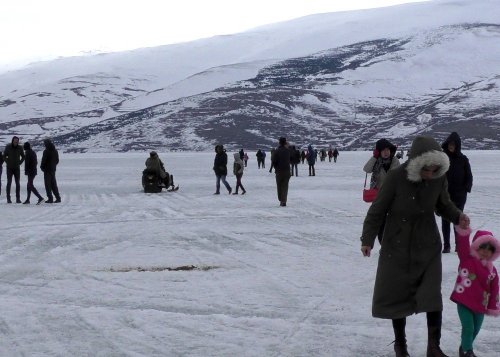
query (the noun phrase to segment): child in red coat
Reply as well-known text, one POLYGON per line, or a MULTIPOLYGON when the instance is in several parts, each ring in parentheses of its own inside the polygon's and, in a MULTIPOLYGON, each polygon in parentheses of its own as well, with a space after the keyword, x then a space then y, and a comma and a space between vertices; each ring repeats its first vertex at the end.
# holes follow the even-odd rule
POLYGON ((474 357, 473 342, 480 330, 485 314, 493 316, 500 316, 499 278, 497 271, 493 264, 500 254, 500 243, 489 231, 477 231, 470 244, 471 229, 463 230, 456 226, 457 238, 457 251, 460 260, 458 274, 454 290, 450 298, 457 304, 458 313, 462 326, 461 341, 459 356, 474 357))

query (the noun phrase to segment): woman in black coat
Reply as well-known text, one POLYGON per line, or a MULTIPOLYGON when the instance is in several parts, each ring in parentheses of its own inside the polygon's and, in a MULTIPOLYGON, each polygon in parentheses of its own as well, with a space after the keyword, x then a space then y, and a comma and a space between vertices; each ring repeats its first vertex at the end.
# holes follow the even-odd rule
POLYGON ((25 142, 23 146, 25 153, 25 174, 28 178, 27 187, 27 197, 23 204, 30 204, 30 198, 32 192, 38 199, 37 205, 42 203, 44 200, 35 187, 33 182, 37 173, 37 157, 36 153, 32 150, 29 142, 25 142))
POLYGON ((215 149, 216 155, 214 160, 214 164, 213 169, 216 176, 216 192, 213 194, 220 194, 220 180, 224 184, 230 195, 232 191, 232 189, 226 180, 227 172, 227 155, 222 145, 216 145, 215 149))
MULTIPOLYGON (((446 173, 448 184, 448 190, 451 200, 459 209, 463 211, 467 198, 467 193, 471 192, 473 182, 473 178, 469 161, 467 157, 461 151, 461 139, 458 133, 452 132, 441 146, 448 157, 450 162, 450 166, 448 172, 446 173)), ((450 242, 450 222, 443 218, 442 219, 443 249, 443 253, 449 253, 451 249, 450 242)), ((456 242, 456 233, 455 235, 455 244, 456 242)))

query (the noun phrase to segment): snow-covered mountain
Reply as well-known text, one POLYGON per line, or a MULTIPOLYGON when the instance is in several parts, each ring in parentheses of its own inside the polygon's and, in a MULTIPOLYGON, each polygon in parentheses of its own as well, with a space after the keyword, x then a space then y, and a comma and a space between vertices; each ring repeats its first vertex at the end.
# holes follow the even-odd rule
POLYGON ((34 142, 51 135, 59 147, 72 151, 121 151, 155 149, 205 150, 220 142, 230 147, 256 148, 275 144, 277 136, 285 135, 294 143, 333 144, 346 149, 370 148, 376 138, 387 137, 405 147, 416 134, 428 133, 442 140, 451 130, 462 134, 464 148, 500 148, 500 8, 497 0, 440 0, 369 10, 321 14, 258 28, 244 33, 155 48, 83 57, 65 58, 31 65, 23 69, 0 74, 0 139, 7 143, 13 134, 34 142))

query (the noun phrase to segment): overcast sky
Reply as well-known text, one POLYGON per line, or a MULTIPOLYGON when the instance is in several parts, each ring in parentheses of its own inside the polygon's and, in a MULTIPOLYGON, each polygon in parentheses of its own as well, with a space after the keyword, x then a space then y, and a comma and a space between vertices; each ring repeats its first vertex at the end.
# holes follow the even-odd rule
POLYGON ((0 67, 10 67, 31 61, 53 58, 59 56, 70 56, 92 51, 108 52, 155 46, 244 31, 258 26, 287 20, 311 14, 386 6, 423 0, 87 0, 83 1, 71 0, 1 0, 0 23, 0 67))

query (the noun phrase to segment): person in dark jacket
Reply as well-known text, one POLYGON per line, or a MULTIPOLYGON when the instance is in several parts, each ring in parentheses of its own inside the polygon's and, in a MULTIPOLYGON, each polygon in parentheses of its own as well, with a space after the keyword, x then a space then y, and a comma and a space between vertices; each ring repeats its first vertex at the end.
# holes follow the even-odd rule
POLYGON ((277 191, 278 199, 280 202, 280 206, 286 206, 288 190, 289 181, 291 176, 290 167, 290 162, 291 154, 285 137, 281 137, 279 140, 279 146, 273 153, 271 160, 273 165, 275 169, 275 174, 277 186, 277 191))
POLYGON ((298 176, 298 163, 299 165, 301 159, 300 154, 300 152, 295 146, 291 146, 290 150, 291 154, 291 176, 294 176, 294 168, 295 170, 295 176, 298 176))
POLYGON ((60 203, 61 199, 58 188, 56 177, 56 168, 59 162, 59 157, 58 152, 53 143, 50 139, 45 139, 44 144, 45 148, 43 152, 40 168, 44 173, 44 181, 45 185, 46 193, 48 199, 45 203, 60 203), (53 197, 55 196, 56 200, 54 202, 53 197))
POLYGON ((2 185, 1 180, 3 168, 4 158, 3 159, 3 154, 0 150, 0 196, 1 194, 1 189, 2 185))
MULTIPOLYGON (((467 199, 467 193, 471 192, 473 181, 473 176, 468 158, 461 151, 461 139, 458 133, 452 132, 441 146, 446 154, 448 155, 450 162, 450 166, 446 175, 448 182, 448 192, 453 203, 461 210, 463 210, 467 199)), ((443 249, 443 253, 449 253, 451 249, 450 242, 450 222, 443 218, 442 219, 443 249)), ((457 236, 455 231, 455 248, 457 236)))
POLYGON ((44 200, 37 190, 34 185, 34 180, 37 174, 37 157, 36 153, 32 150, 29 142, 25 142, 23 146, 25 153, 25 163, 24 161, 25 169, 25 174, 28 178, 27 187, 27 197, 23 204, 30 204, 30 198, 32 192, 38 199, 37 205, 41 204, 44 200))
POLYGON ((333 152, 334 162, 335 164, 337 161, 337 157, 339 156, 339 152, 337 148, 334 148, 333 152))
POLYGON ((264 161, 264 157, 265 157, 263 152, 260 148, 256 153, 257 162, 258 164, 258 168, 260 169, 262 165, 262 168, 265 168, 264 161))
POLYGON ((448 196, 446 175, 449 165, 449 160, 446 154, 442 152, 440 145, 431 137, 417 136, 412 144, 408 161, 389 172, 365 218, 361 240, 361 251, 364 257, 369 257, 380 226, 385 220, 386 224, 381 245, 372 302, 372 317, 392 320, 395 338, 394 349, 397 356, 409 356, 407 348, 405 329, 407 317, 417 313, 426 312, 428 333, 427 356, 446 356, 440 349, 443 304, 441 290, 442 277, 441 242, 435 218, 435 212, 464 229, 470 226, 469 218, 455 206, 448 196))
POLYGON ((318 152, 313 148, 311 144, 308 146, 307 153, 307 159, 309 167, 309 176, 315 176, 315 166, 314 168, 317 158, 317 154, 318 152))
POLYGON ((7 172, 7 203, 12 203, 10 194, 11 190, 12 179, 14 176, 16 187, 16 203, 22 203, 20 197, 20 166, 24 161, 25 157, 23 148, 19 144, 19 139, 16 135, 12 139, 11 143, 7 145, 4 151, 4 159, 6 164, 7 172))
POLYGON ((213 194, 220 194, 220 182, 222 182, 227 189, 231 195, 232 189, 226 180, 227 172, 227 155, 222 145, 215 145, 216 156, 215 156, 213 169, 216 176, 216 192, 213 194))
MULTIPOLYGON (((271 161, 269 172, 271 173, 274 167, 273 165, 272 158, 271 161)), ((271 159, 273 155, 275 150, 277 149, 274 148, 272 148, 270 149, 271 159)))

